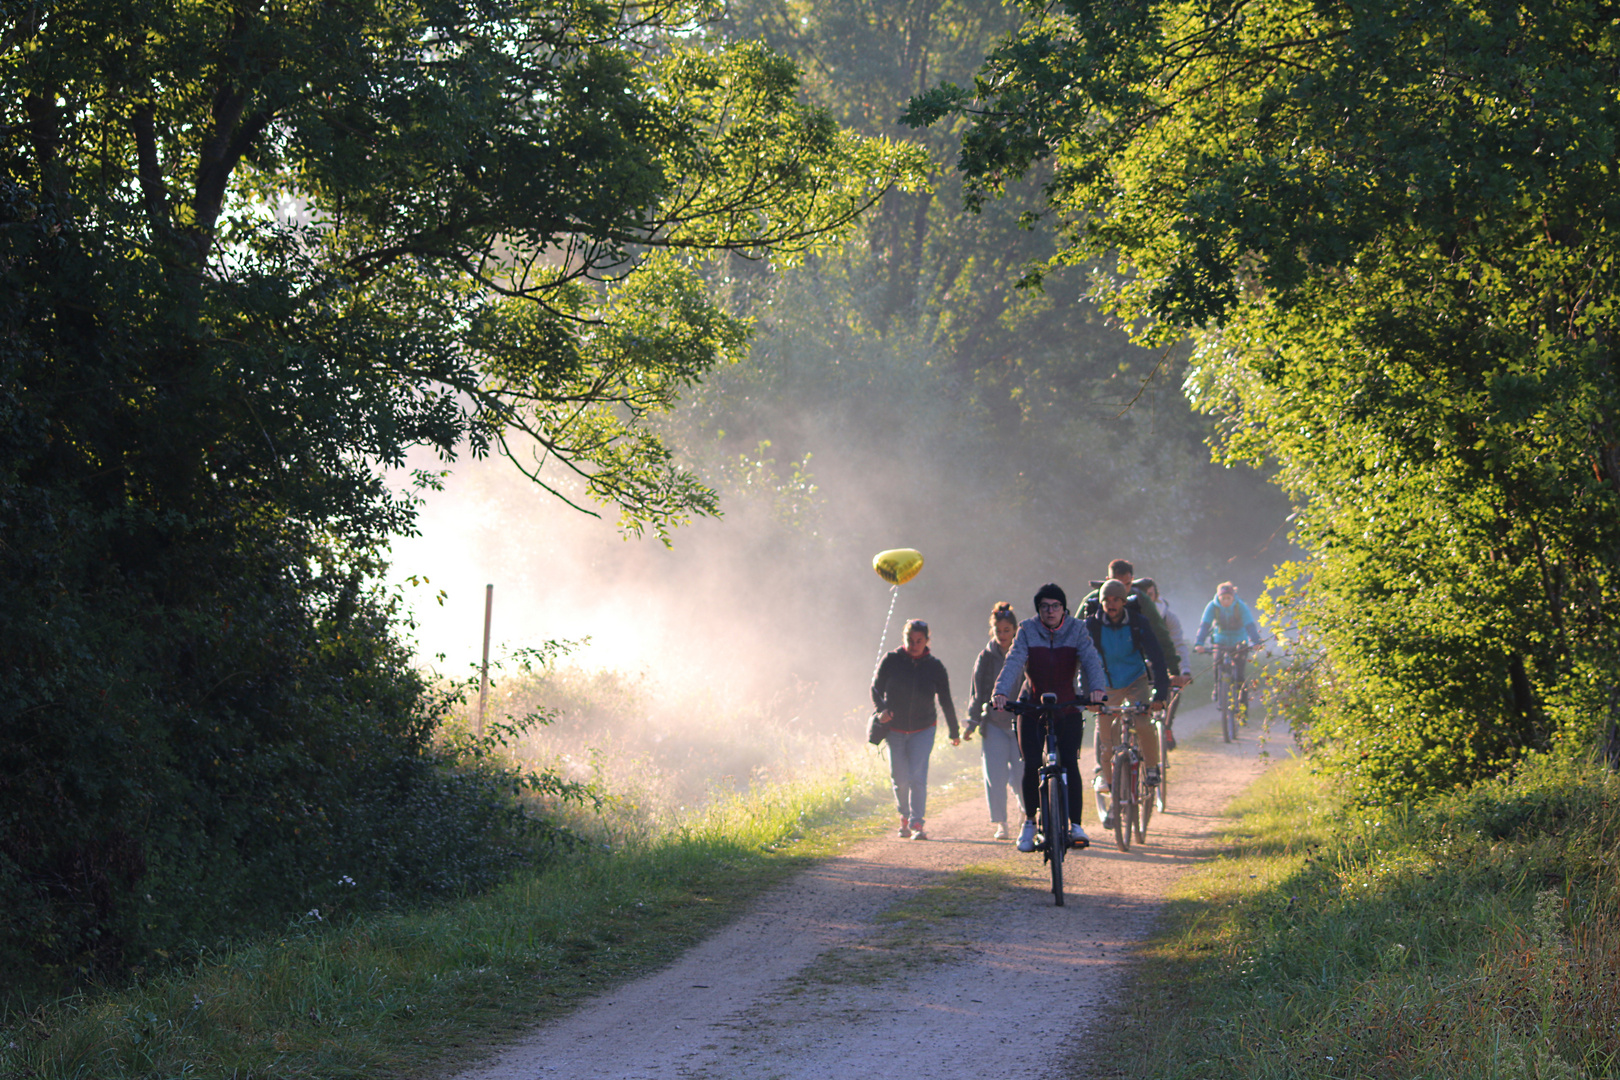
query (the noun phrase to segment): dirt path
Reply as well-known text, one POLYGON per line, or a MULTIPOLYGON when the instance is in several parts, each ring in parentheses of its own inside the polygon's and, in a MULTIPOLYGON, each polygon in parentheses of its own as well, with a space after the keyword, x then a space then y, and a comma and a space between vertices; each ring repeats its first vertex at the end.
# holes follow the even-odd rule
MULTIPOLYGON (((1171 812, 1153 817, 1147 843, 1121 854, 1087 810, 1092 849, 1066 862, 1067 906, 1053 906, 1048 875, 1038 855, 1019 855, 1010 842, 991 841, 982 795, 930 815, 928 843, 909 843, 887 836, 866 841, 769 894, 746 916, 663 971, 605 994, 462 1076, 462 1080, 638 1080, 656 1078, 795 1080, 857 1073, 927 1077, 931 1080, 1049 1077, 1085 1018, 1107 1000, 1131 948, 1146 935, 1172 881, 1207 852, 1219 812, 1262 771, 1252 727, 1233 746, 1222 744, 1212 708, 1205 705, 1178 720, 1181 747, 1172 760, 1171 812), (1055 988, 1074 1006, 1074 1023, 1064 1021, 1048 1007, 1055 988)), ((954 767, 936 750, 936 767, 954 767)))

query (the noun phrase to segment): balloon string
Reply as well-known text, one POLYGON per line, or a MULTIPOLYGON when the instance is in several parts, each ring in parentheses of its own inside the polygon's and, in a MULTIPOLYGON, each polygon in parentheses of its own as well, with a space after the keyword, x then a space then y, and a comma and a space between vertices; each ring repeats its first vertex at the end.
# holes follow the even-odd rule
POLYGON ((891 623, 900 585, 891 586, 891 602, 887 613, 874 667, 874 678, 885 654, 888 629, 891 623))

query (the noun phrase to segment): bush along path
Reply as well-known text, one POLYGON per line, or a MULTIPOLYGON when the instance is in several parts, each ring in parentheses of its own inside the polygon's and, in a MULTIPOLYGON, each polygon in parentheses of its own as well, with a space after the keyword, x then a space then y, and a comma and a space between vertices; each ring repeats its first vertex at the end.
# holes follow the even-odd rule
MULTIPOLYGON (((1124 961, 1152 929, 1170 887, 1210 851, 1221 809, 1263 771, 1256 738, 1223 746, 1208 706, 1182 718, 1183 748, 1175 759, 1174 813, 1155 815, 1147 842, 1124 855, 1103 839, 1090 807, 1086 824, 1098 844, 1069 862, 1068 904, 1056 908, 1040 856, 1018 854, 1009 841, 991 841, 982 796, 954 802, 929 817, 929 842, 906 842, 884 834, 809 869, 763 897, 748 914, 658 974, 608 990, 462 1075, 462 1080, 772 1076, 789 1080, 874 1072, 945 1079, 1056 1074, 1077 1051, 1082 1020, 1110 1009, 1124 961)), ((936 769, 978 748, 936 752, 936 769)))
POLYGON ((1295 761, 1273 770, 1236 804, 1220 860, 1179 883, 1162 926, 1131 975, 1107 1039, 1093 1038, 1067 1071, 1072 1076, 1169 1080, 1377 1078, 1575 1080, 1620 1075, 1620 778, 1600 767, 1538 756, 1513 773, 1408 810, 1358 808, 1343 801, 1331 781, 1295 761))

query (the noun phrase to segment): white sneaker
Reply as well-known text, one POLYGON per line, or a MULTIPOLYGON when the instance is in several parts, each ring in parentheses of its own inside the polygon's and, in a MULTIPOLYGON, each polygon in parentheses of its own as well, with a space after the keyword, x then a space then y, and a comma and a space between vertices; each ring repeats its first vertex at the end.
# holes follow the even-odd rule
POLYGON ((1032 852, 1036 846, 1034 841, 1036 828, 1034 820, 1026 820, 1022 828, 1016 845, 1018 850, 1022 852, 1032 852))
POLYGON ((1093 791, 1102 794, 1111 793, 1111 784, 1107 776, 1101 772, 1097 772, 1094 776, 1092 783, 1093 791))
POLYGON ((993 838, 997 840, 1006 840, 1009 836, 1008 829, 1004 822, 996 822, 993 838))

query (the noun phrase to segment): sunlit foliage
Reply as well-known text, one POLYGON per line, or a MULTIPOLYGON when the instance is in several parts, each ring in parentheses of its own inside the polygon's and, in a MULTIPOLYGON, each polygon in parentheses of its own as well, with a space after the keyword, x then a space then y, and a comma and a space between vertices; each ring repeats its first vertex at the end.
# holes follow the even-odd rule
POLYGON ((1316 733, 1373 796, 1429 791, 1494 772, 1526 749, 1592 735, 1617 672, 1613 595, 1619 527, 1616 386, 1610 340, 1617 292, 1615 164, 1620 14, 1604 3, 1071 2, 1027 6, 1029 25, 989 56, 971 88, 945 84, 914 99, 910 118, 920 123, 955 114, 971 118, 959 161, 983 198, 1037 168, 1052 170, 1045 211, 1065 243, 1048 268, 1084 260, 1113 268, 1099 280, 1100 295, 1149 342, 1196 331, 1200 347, 1188 386, 1197 404, 1222 416, 1226 456, 1280 461, 1282 482, 1301 507, 1296 533, 1313 558, 1284 572, 1304 579, 1288 614, 1305 628, 1323 698, 1316 733))

